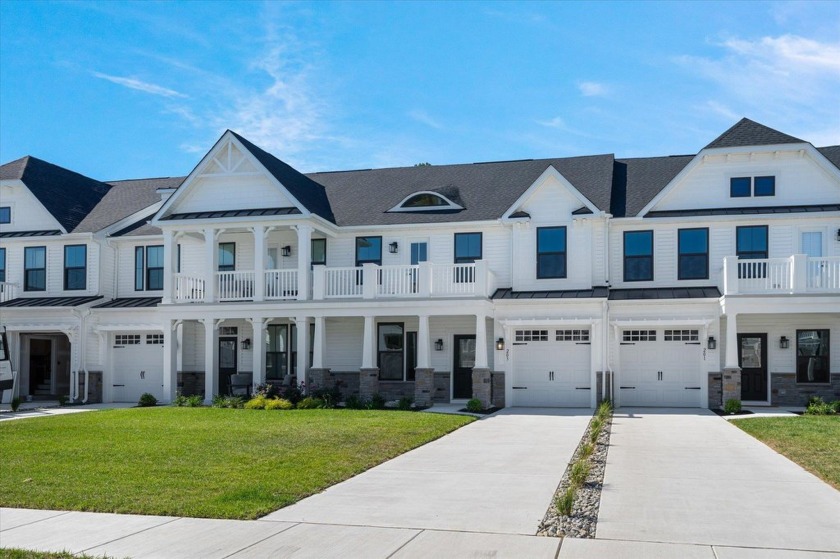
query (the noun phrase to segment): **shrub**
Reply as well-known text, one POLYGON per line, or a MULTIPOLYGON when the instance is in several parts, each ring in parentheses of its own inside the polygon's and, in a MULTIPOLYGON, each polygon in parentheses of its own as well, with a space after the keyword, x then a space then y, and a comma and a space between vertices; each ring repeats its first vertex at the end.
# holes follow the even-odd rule
POLYGON ((484 408, 480 400, 476 398, 468 400, 466 407, 467 411, 475 413, 481 412, 484 408))
POLYGON ((372 395, 370 402, 368 402, 366 408, 374 410, 380 410, 385 409, 385 402, 386 404, 385 398, 380 394, 376 393, 372 395))
POLYGON ((345 403, 345 409, 354 409, 358 410, 360 409, 364 409, 365 405, 357 395, 351 395, 346 398, 345 403))
POLYGON ((603 426, 603 421, 600 417, 596 416, 591 421, 590 426, 592 430, 596 430, 600 431, 603 426))
POLYGON ((290 385, 288 386, 282 387, 278 390, 277 395, 282 398, 286 399, 290 401, 294 404, 296 404, 302 400, 304 396, 301 386, 295 385, 290 385))
POLYGON ((138 406, 143 407, 152 407, 157 405, 157 400, 155 396, 149 393, 145 393, 140 396, 138 403, 138 406))
POLYGON ((266 404, 267 400, 264 396, 255 396, 244 404, 244 409, 265 409, 266 404))
POLYGON ((611 403, 608 401, 603 401, 599 406, 597 412, 597 416, 603 420, 604 420, 611 416, 613 411, 611 403))
POLYGON ((742 408, 741 400, 736 399, 728 399, 724 405, 724 412, 727 414, 735 414, 741 412, 742 408))
POLYGON ((589 436, 590 436, 590 441, 592 444, 596 444, 599 437, 601 433, 601 426, 600 423, 597 429, 595 428, 591 429, 589 436))
POLYGON ((591 443, 584 443, 581 447, 580 457, 586 459, 593 454, 595 446, 591 443))
POLYGON ((583 485, 588 477, 590 469, 590 465, 586 459, 582 458, 573 464, 570 474, 570 483, 574 486, 579 487, 583 485))
POLYGON ((288 400, 281 398, 273 398, 265 401, 264 409, 269 410, 289 410, 294 409, 294 405, 288 400))
POLYGON ((213 398, 212 406, 218 408, 225 408, 234 409, 243 408, 245 402, 243 398, 236 396, 230 396, 218 395, 213 398))
POLYGON ((255 388, 254 386, 253 397, 262 396, 266 398, 275 398, 278 394, 278 390, 276 386, 272 384, 268 383, 258 384, 255 388))
POLYGON ((824 402, 822 398, 818 397, 810 397, 805 413, 809 415, 833 415, 837 413, 837 410, 840 405, 840 401, 836 401, 829 403, 824 402))
POLYGON ((177 392, 176 397, 172 400, 172 406, 183 407, 188 405, 188 398, 179 392, 177 392))
POLYGON ((307 396, 301 400, 296 404, 297 409, 314 409, 323 408, 325 404, 323 400, 311 396, 307 396))
POLYGON ((838 414, 840 414, 840 400, 833 400, 829 405, 831 406, 833 413, 838 414))
POLYGON ((187 397, 187 407, 201 407, 204 403, 204 398, 200 395, 192 395, 187 397))
POLYGON ((57 399, 58 399, 59 405, 62 406, 66 405, 69 399, 68 396, 61 394, 63 395, 59 395, 57 399))
POLYGON ((13 397, 10 403, 12 412, 16 412, 17 411, 21 403, 21 399, 18 397, 13 397))
POLYGON ((332 388, 325 388, 315 389, 311 391, 311 395, 316 398, 323 400, 325 408, 335 408, 337 404, 341 401, 341 393, 340 388, 335 384, 332 388))
POLYGON ((412 410, 413 399, 409 397, 402 397, 398 402, 397 406, 399 410, 408 411, 412 410))
POLYGON ((556 502, 556 506, 559 513, 564 516, 569 516, 571 514, 576 495, 576 489, 574 486, 570 486, 562 495, 557 498, 556 502))

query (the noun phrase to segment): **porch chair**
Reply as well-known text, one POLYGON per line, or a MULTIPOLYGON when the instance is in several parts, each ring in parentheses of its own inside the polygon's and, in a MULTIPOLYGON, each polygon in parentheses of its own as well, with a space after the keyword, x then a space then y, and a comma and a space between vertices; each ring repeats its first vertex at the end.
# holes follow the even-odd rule
POLYGON ((239 373, 230 375, 230 381, 229 396, 238 396, 249 397, 251 394, 253 380, 252 373, 239 373))

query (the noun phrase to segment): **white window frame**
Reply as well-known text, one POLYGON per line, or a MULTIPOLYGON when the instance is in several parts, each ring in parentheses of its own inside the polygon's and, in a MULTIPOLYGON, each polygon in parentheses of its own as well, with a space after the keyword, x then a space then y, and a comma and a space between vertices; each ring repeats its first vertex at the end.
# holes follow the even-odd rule
POLYGON ((432 191, 425 190, 414 192, 404 198, 395 206, 387 212, 430 212, 441 211, 464 210, 463 206, 458 205, 442 194, 432 191), (447 205, 433 206, 409 207, 402 207, 409 199, 422 194, 428 194, 442 199, 447 205))

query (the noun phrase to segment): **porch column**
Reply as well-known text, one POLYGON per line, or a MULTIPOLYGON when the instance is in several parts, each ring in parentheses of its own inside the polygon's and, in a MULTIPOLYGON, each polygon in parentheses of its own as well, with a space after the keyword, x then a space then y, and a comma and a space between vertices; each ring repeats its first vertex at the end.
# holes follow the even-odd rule
POLYGON ((476 316, 476 331, 475 360, 472 375, 472 397, 481 401, 482 407, 486 409, 492 406, 492 377, 488 365, 486 326, 486 317, 482 313, 476 316))
POLYGON ((175 277, 175 273, 177 273, 177 245, 175 236, 172 230, 163 230, 164 254, 164 265, 163 276, 165 280, 163 285, 162 304, 170 304, 173 300, 175 277))
POLYGON ((298 300, 305 300, 309 299, 310 283, 311 240, 312 232, 312 227, 304 224, 296 227, 297 231, 298 251, 298 300))
POLYGON ((722 404, 731 399, 741 400, 741 372, 738 357, 739 351, 737 333, 737 324, 736 313, 727 313, 726 332, 725 365, 722 376, 722 404))
MULTIPOLYGON (((309 335, 309 329, 308 327, 309 321, 308 317, 303 316, 295 317, 296 331, 296 346, 297 358, 296 363, 297 379, 297 383, 306 382, 307 365, 309 349, 308 339, 309 335)), ((310 393, 310 387, 305 385, 305 392, 310 393)))
POLYGON ((314 320, 313 351, 312 363, 307 375, 307 384, 322 387, 332 387, 333 381, 330 376, 330 369, 324 366, 325 358, 325 317, 317 315, 314 320))
POLYGON ((265 359, 266 343, 265 345, 267 323, 265 319, 261 318, 248 319, 252 326, 252 357, 252 383, 254 387, 265 383, 265 359))
POLYGON ((255 276, 254 281, 254 288, 253 301, 263 301, 265 296, 265 268, 266 246, 265 247, 266 235, 265 226, 259 225, 252 228, 254 239, 254 272, 255 276))
POLYGON ((417 338, 417 365, 415 369, 415 388, 414 395, 415 405, 419 407, 427 407, 432 405, 434 390, 434 370, 430 365, 430 340, 429 315, 418 315, 419 323, 417 338))
POLYGON ((178 367, 178 346, 177 331, 180 321, 168 319, 164 321, 163 334, 163 351, 164 355, 163 372, 163 399, 167 402, 172 402, 177 395, 178 367))
POLYGON ((216 289, 216 272, 218 268, 218 250, 216 244, 216 233, 215 229, 209 228, 204 229, 205 245, 205 282, 204 303, 213 303, 215 299, 216 289))
POLYGON ((218 338, 218 323, 216 319, 209 318, 201 320, 204 324, 205 336, 205 403, 211 405, 213 396, 218 394, 219 382, 217 370, 218 338))
POLYGON ((375 316, 367 315, 364 317, 362 366, 360 372, 360 397, 363 401, 369 399, 378 392, 379 377, 379 370, 376 364, 375 354, 376 350, 376 333, 375 316))

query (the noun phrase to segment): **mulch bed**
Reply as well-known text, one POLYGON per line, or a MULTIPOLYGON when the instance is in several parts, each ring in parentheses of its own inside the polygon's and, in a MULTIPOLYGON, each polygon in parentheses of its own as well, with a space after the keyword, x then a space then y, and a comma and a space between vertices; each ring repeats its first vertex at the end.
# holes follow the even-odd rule
POLYGON ((748 410, 743 410, 739 412, 735 413, 727 413, 721 409, 712 409, 713 412, 720 416, 732 416, 749 415, 755 413, 748 410))
POLYGON ((463 408, 457 411, 471 413, 479 415, 489 415, 494 413, 502 409, 498 407, 493 407, 477 412, 468 410, 467 408, 463 408))

